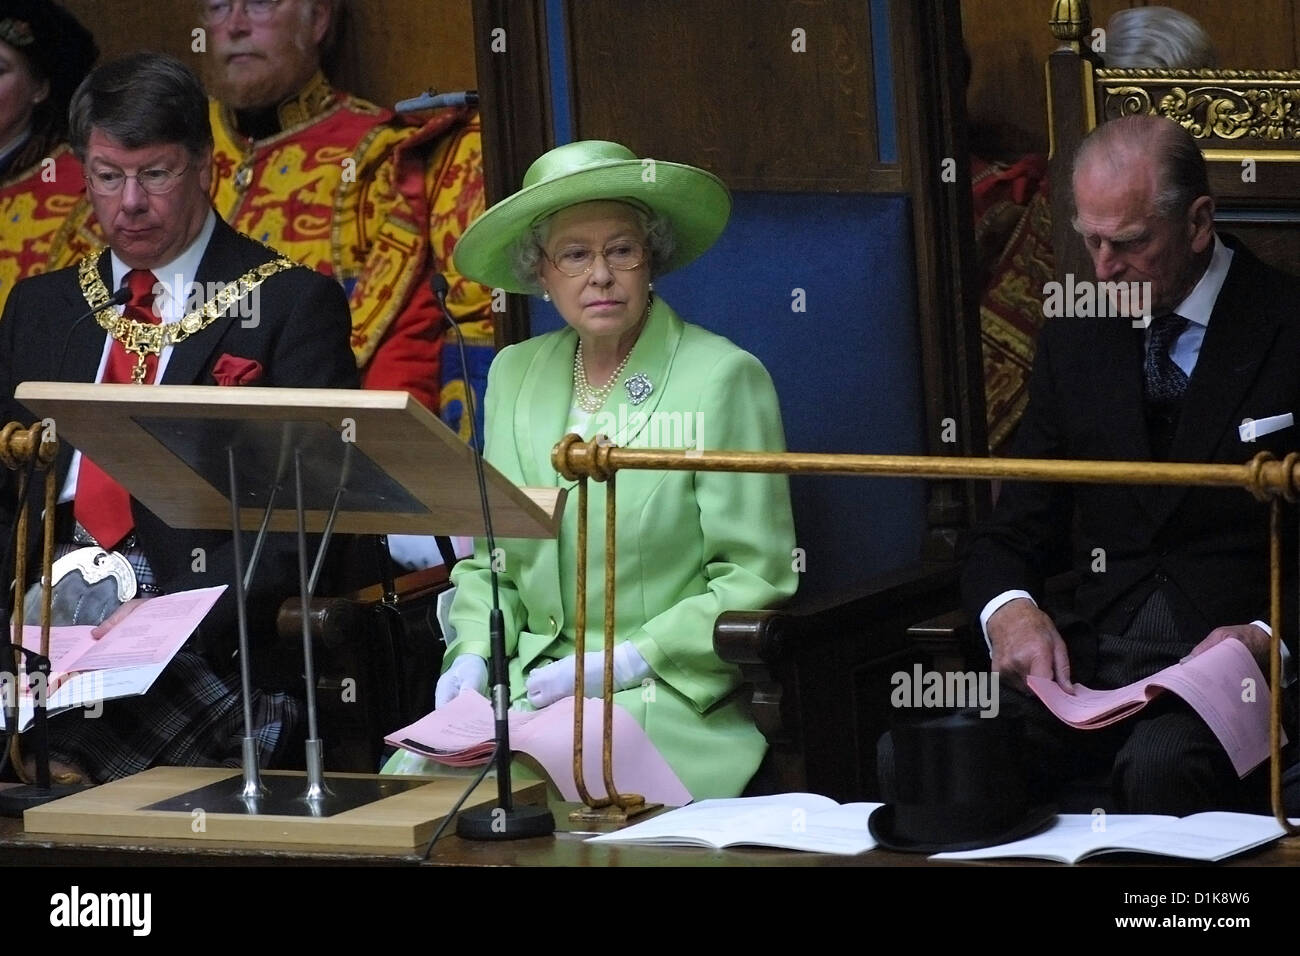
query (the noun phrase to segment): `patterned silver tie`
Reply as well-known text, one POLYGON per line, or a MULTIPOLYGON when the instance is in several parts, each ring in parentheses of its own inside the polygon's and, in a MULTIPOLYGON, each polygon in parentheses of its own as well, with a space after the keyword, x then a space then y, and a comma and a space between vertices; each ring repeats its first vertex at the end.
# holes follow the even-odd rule
POLYGON ((1148 403, 1165 406, 1180 404, 1187 387, 1188 377, 1170 357, 1170 347, 1188 325, 1188 320, 1176 314, 1167 314, 1153 319, 1150 326, 1150 337, 1144 363, 1144 397, 1148 403))

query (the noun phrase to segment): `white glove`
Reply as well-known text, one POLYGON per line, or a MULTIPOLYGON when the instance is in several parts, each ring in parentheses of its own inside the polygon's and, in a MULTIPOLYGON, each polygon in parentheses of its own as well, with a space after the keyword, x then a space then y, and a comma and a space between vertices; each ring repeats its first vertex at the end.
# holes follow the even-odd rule
POLYGON ((426 535, 388 535, 387 540, 390 557, 398 566, 407 571, 419 570, 443 565, 444 561, 437 547, 434 536, 426 535))
MULTIPOLYGON (((574 694, 575 684, 574 656, 569 656, 535 669, 527 677, 526 686, 528 701, 538 709, 574 694)), ((615 647, 613 657, 615 691, 637 686, 645 679, 653 675, 652 669, 632 643, 624 642, 615 647)), ((604 668, 604 650, 588 652, 584 655, 584 694, 594 698, 603 696, 604 668)))
POLYGON ((473 689, 486 696, 489 675, 486 659, 474 654, 464 653, 456 658, 445 673, 438 680, 435 692, 435 709, 440 708, 458 696, 463 690, 473 689))

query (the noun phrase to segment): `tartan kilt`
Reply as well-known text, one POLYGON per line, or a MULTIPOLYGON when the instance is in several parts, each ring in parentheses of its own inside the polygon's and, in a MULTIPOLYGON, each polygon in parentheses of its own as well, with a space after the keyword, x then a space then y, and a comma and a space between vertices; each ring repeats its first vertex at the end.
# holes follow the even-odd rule
MULTIPOLYGON (((105 701, 98 715, 79 707, 48 718, 50 757, 82 769, 97 784, 128 776, 155 766, 241 766, 244 729, 242 695, 238 673, 218 674, 207 658, 187 647, 179 651, 144 695, 105 701)), ((254 739, 261 768, 277 767, 292 759, 293 742, 299 739, 305 719, 303 702, 288 694, 267 692, 256 688, 251 691, 254 739)), ((134 546, 115 549, 131 563, 142 595, 160 594, 155 575, 143 551, 134 546)), ((56 560, 85 544, 64 542, 56 548, 56 560)))
MULTIPOLYGON (((98 717, 79 707, 48 719, 51 757, 81 768, 98 784, 137 773, 154 766, 241 766, 243 729, 242 693, 237 675, 219 676, 203 656, 182 648, 145 695, 106 701, 98 717)), ((284 763, 303 723, 303 705, 291 695, 252 690, 253 730, 260 765, 265 768, 284 763)))

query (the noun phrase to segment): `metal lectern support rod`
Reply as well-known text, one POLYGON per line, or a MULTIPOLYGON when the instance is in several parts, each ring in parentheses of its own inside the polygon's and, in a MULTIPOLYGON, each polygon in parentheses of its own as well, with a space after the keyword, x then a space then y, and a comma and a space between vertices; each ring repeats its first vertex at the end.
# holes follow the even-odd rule
POLYGON ((268 530, 276 498, 281 487, 282 476, 277 475, 276 482, 269 488, 267 504, 255 539, 248 567, 242 582, 246 591, 251 585, 251 581, 260 558, 268 530))
POLYGON ((229 496, 231 510, 235 593, 239 638, 240 676, 243 702, 244 734, 242 740, 243 783, 240 796, 247 802, 256 801, 268 792, 260 778, 256 742, 252 734, 252 715, 250 657, 246 604, 246 595, 239 514, 239 499, 233 446, 228 446, 229 496))
POLYGON ((334 527, 349 476, 352 443, 345 443, 343 460, 340 467, 339 479, 332 505, 323 530, 321 539, 308 583, 309 595, 314 595, 325 558, 327 549, 334 527))
MULTIPOLYGON (((324 781, 321 742, 318 736, 315 675, 311 636, 311 624, 309 612, 313 581, 309 581, 301 452, 294 451, 295 505, 297 524, 298 554, 304 669, 308 726, 308 735, 305 745, 307 784, 304 798, 309 804, 321 802, 330 792, 324 781)), ((321 543, 322 553, 327 544, 342 493, 340 486, 321 543)))

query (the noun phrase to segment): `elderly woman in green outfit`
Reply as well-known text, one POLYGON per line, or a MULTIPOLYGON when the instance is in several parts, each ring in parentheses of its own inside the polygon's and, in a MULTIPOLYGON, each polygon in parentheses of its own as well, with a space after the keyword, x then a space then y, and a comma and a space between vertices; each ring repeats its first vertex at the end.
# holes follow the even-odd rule
MULTIPOLYGON (((730 194, 716 176, 686 165, 641 159, 614 142, 582 141, 553 149, 530 166, 522 190, 493 207, 464 233, 453 256, 461 273, 492 287, 540 294, 555 305, 567 327, 503 349, 491 366, 486 399, 486 458, 520 486, 558 485, 562 480, 550 463, 551 448, 565 433, 607 434, 617 445, 783 451, 784 439, 778 403, 770 378, 757 359, 720 336, 685 322, 654 291, 651 279, 692 261, 714 244, 730 216, 730 194)), ((736 668, 719 660, 712 647, 713 623, 724 610, 767 607, 791 597, 797 585, 791 559, 794 539, 787 480, 778 475, 627 471, 619 476, 614 701, 635 717, 695 799, 739 795, 761 761, 766 743, 748 715, 736 668)), ((505 540, 500 585, 514 706, 543 708, 574 693, 575 666, 584 666, 586 693, 602 693, 604 635, 599 614, 589 615, 585 660, 574 662, 576 508, 568 508, 557 541, 505 540)), ((439 707, 468 687, 486 693, 491 562, 481 541, 477 555, 458 564, 451 575, 457 589, 449 617, 454 629, 435 696, 439 707)), ((603 539, 592 534, 587 578, 590 608, 603 606, 603 539)), ((386 769, 419 773, 424 760, 402 752, 386 769)), ((592 514, 604 514, 604 484, 591 483, 592 514)))

